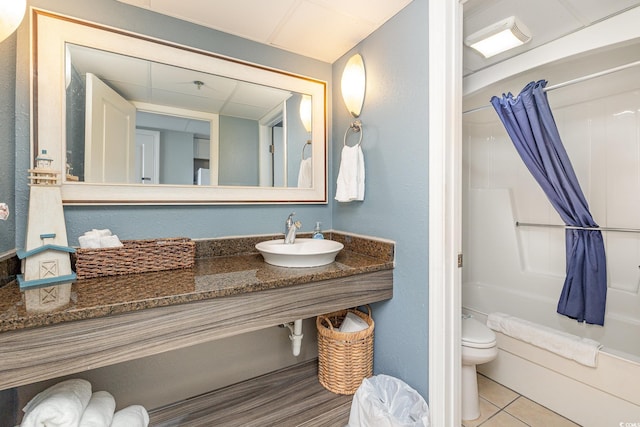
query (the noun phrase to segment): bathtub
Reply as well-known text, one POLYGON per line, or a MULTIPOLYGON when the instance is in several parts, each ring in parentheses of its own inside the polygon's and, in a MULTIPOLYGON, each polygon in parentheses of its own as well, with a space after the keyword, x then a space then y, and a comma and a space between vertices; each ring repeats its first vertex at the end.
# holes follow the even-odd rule
MULTIPOLYGON (((597 368, 588 367, 545 350, 497 332, 498 357, 494 361, 477 367, 478 372, 530 399, 585 427, 601 427, 627 425, 640 426, 640 364, 633 355, 625 355, 618 351, 611 351, 605 347, 599 352, 597 368)), ((486 314, 463 305, 463 312, 470 314, 482 321, 486 321, 486 314)), ((463 292, 472 293, 477 291, 487 294, 487 288, 467 283, 463 292)))

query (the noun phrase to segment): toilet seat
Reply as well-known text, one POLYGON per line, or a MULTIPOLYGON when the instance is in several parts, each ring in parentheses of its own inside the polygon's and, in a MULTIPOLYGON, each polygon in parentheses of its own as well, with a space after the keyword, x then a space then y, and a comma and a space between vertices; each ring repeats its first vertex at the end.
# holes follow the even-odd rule
POLYGON ((468 347, 482 349, 490 348, 496 346, 496 336, 494 332, 485 325, 470 317, 463 317, 461 331, 462 345, 468 347))

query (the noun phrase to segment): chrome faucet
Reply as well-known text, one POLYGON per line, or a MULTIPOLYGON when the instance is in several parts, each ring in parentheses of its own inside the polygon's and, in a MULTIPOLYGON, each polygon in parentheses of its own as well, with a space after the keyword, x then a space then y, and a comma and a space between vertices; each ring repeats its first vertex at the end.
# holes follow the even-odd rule
POLYGON ((301 228, 302 225, 300 221, 294 221, 293 218, 296 212, 292 212, 288 217, 285 223, 285 235, 284 244, 291 244, 295 243, 296 234, 297 230, 301 228))

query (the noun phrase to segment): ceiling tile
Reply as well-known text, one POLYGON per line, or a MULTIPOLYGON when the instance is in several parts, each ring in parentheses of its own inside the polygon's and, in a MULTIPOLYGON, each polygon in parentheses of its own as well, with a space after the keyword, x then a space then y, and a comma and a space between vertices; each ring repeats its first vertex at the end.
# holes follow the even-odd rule
POLYGON ((264 43, 277 27, 283 17, 287 15, 297 0, 281 0, 275 1, 253 0, 217 0, 213 2, 209 0, 186 0, 182 1, 168 0, 151 0, 151 10, 161 13, 246 38, 264 43))
POLYGON ((151 0, 118 0, 118 1, 136 6, 145 8, 149 8, 151 0))
POLYGON ((192 96, 203 96, 212 99, 227 99, 236 87, 237 81, 206 73, 170 66, 164 64, 152 63, 152 79, 153 87, 160 89, 183 93, 192 96), (199 87, 193 81, 199 81, 204 84, 199 87))
POLYGON ((375 24, 336 12, 323 6, 309 2, 304 2, 299 5, 280 29, 272 41, 273 45, 295 52, 305 52, 308 56, 328 62, 333 62, 342 54, 350 49, 376 29, 375 24))
POLYGON ((351 0, 347 2, 343 0, 281 0, 275 1, 253 0, 217 0, 213 2, 209 0, 118 0, 118 1, 151 10, 163 14, 262 43, 269 44, 306 56, 328 62, 334 61, 414 0, 351 0))
POLYGON ((309 0, 313 3, 316 3, 334 11, 373 23, 376 27, 381 25, 392 17, 411 2, 413 0, 352 0, 348 1, 340 0, 309 0))
POLYGON ((232 102, 264 108, 269 111, 291 96, 289 91, 244 82, 240 82, 236 90, 231 98, 232 102))

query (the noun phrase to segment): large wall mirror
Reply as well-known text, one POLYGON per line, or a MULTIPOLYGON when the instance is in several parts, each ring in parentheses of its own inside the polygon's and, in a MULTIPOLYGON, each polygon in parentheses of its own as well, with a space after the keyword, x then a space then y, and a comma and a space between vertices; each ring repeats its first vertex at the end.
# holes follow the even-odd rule
POLYGON ((33 157, 45 150, 62 177, 62 197, 65 204, 300 203, 327 203, 326 83, 321 81, 228 58, 191 48, 39 10, 33 8, 32 19, 33 55, 33 157))

